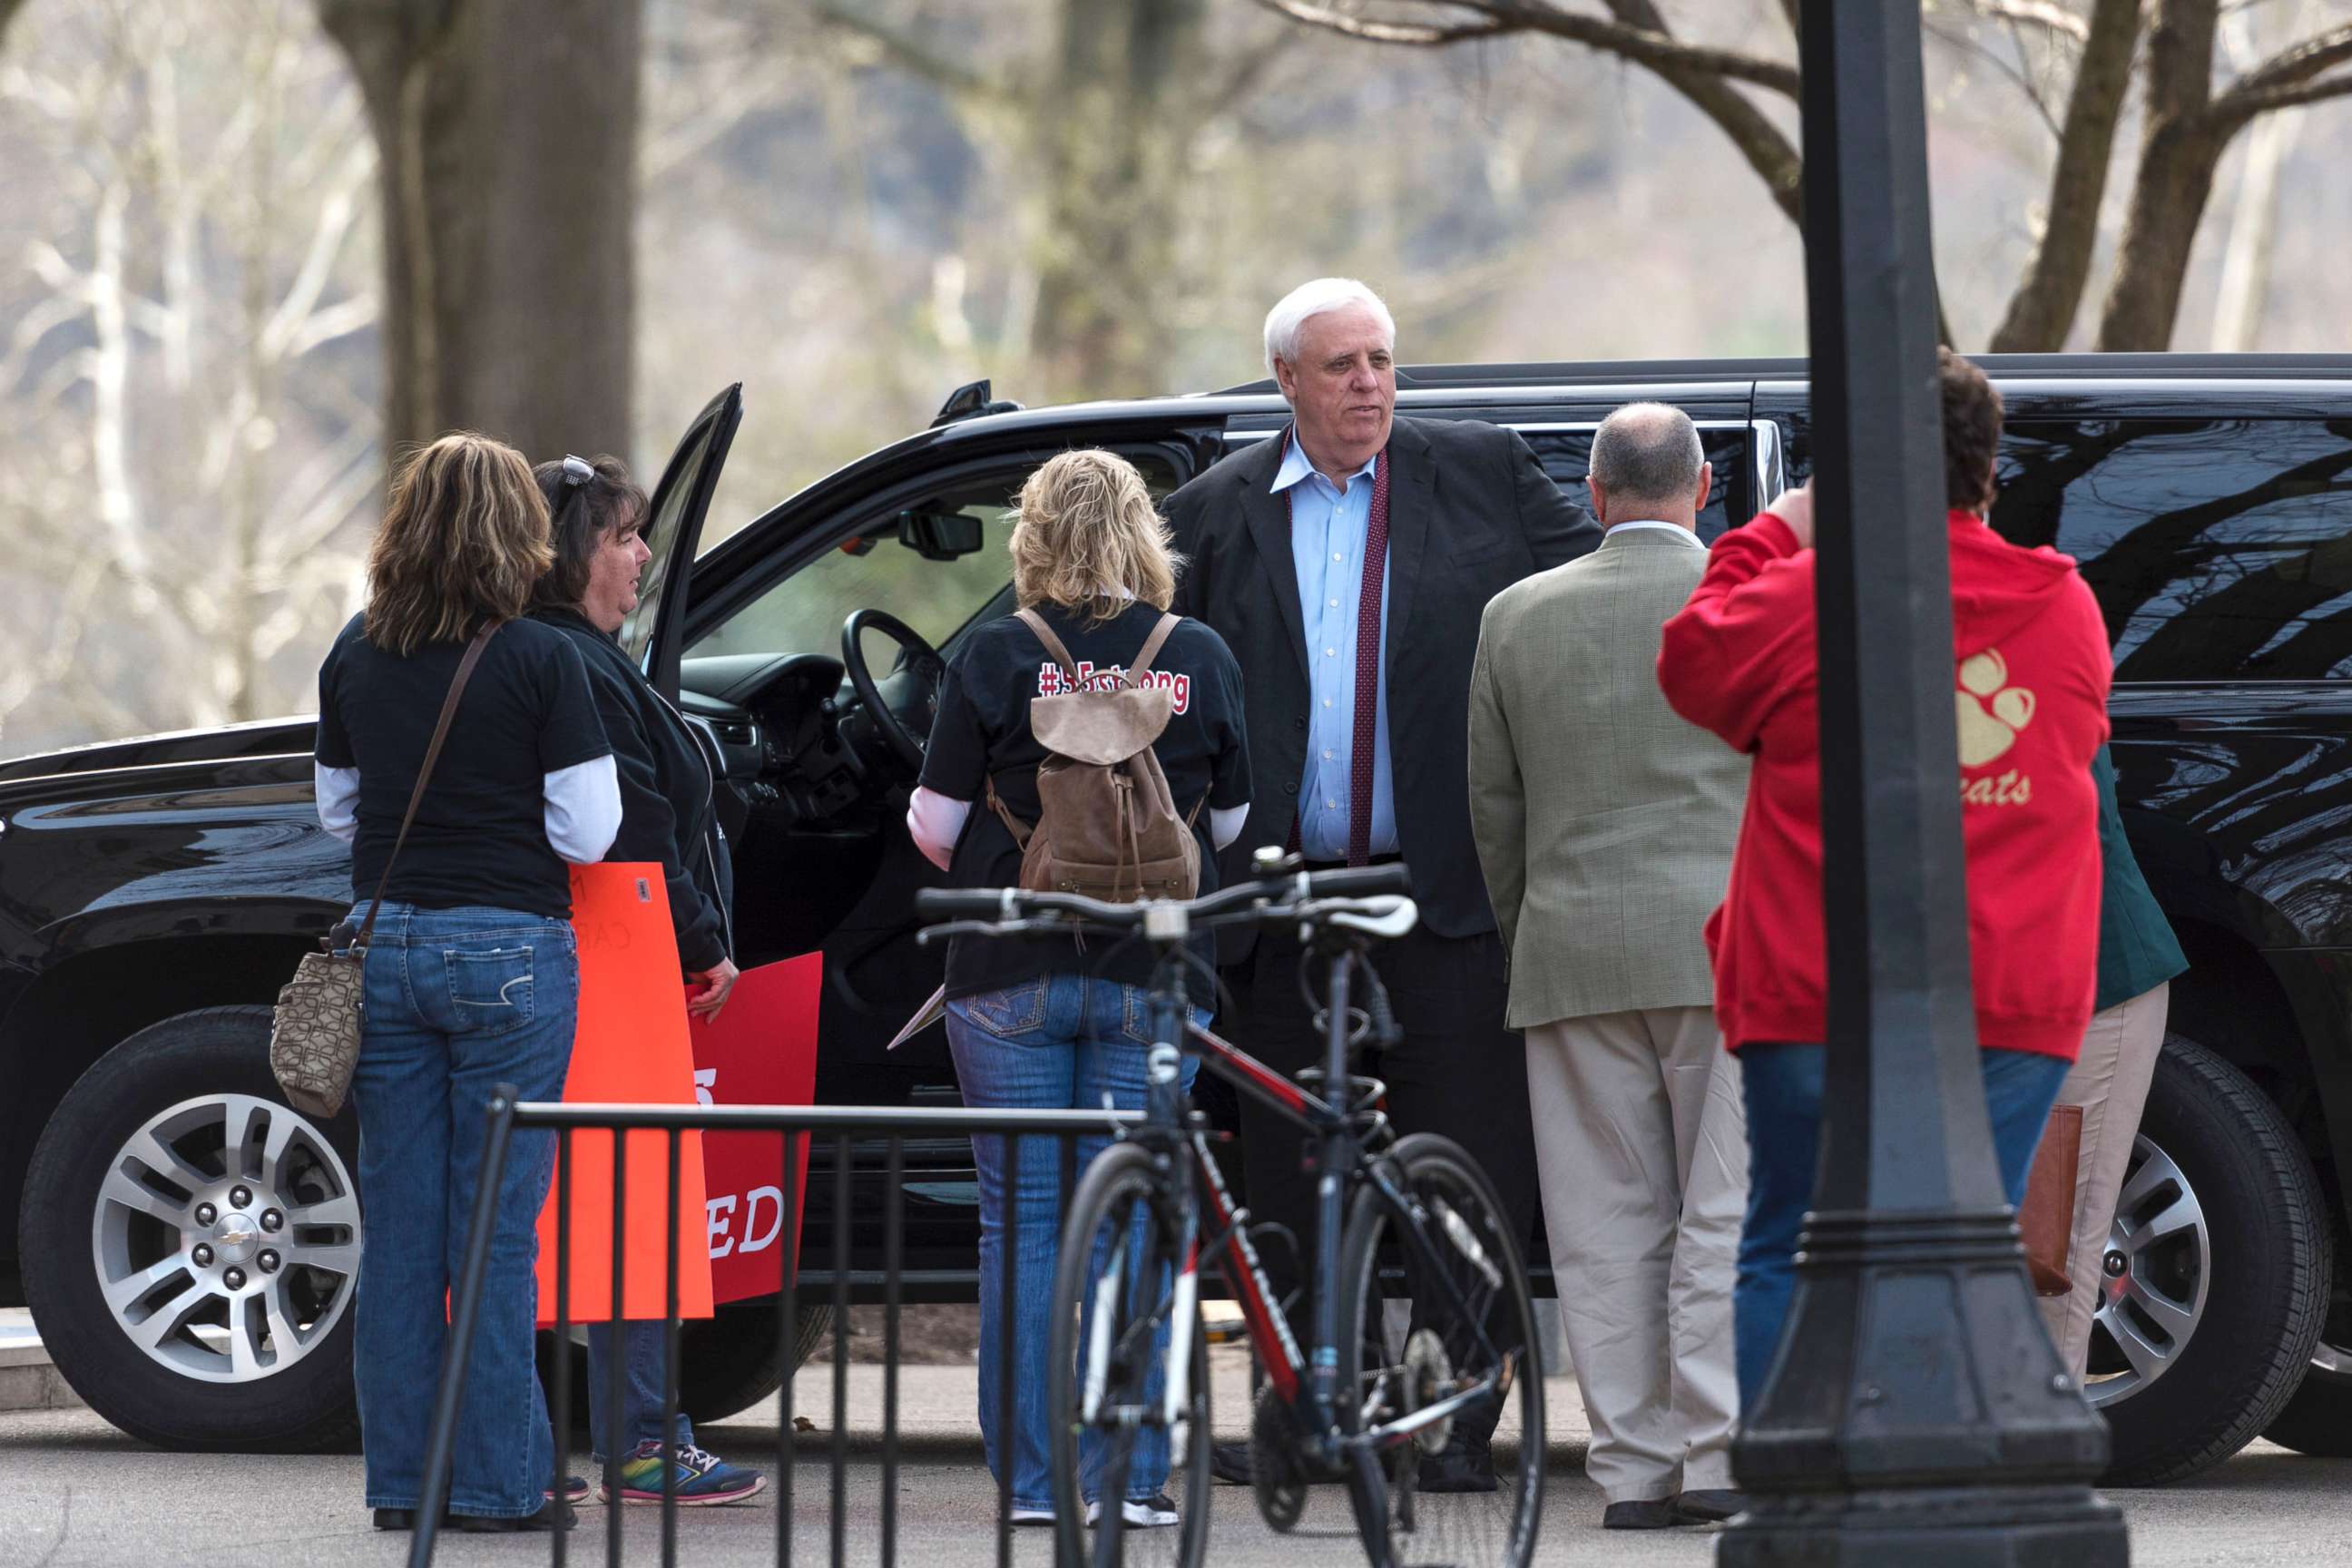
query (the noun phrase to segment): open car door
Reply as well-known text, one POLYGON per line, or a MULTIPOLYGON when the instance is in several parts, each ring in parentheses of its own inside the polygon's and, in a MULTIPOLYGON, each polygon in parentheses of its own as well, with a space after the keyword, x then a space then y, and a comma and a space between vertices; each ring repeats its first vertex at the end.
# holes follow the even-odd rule
POLYGON ((712 399, 697 416, 680 440, 651 495, 650 517, 643 534, 651 556, 640 583, 639 603, 620 629, 619 643, 664 697, 675 702, 678 693, 681 648, 690 574, 705 518, 742 411, 741 384, 733 384, 712 399))

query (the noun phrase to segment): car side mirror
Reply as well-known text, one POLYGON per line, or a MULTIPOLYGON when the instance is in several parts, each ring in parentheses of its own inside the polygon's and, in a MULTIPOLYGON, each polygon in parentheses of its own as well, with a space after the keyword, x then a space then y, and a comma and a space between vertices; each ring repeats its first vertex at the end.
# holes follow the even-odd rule
POLYGON ((943 512, 911 510, 898 513, 898 541, 929 561, 948 561, 979 552, 983 547, 983 524, 982 519, 963 512, 943 512))

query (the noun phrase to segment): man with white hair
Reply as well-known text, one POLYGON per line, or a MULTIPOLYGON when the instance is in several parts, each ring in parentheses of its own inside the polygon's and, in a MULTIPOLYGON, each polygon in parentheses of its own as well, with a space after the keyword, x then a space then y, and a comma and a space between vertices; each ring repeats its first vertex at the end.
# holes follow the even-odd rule
MULTIPOLYGON (((1287 843, 1316 868, 1406 860, 1422 917, 1418 931, 1377 955, 1405 1038, 1370 1068, 1386 1081, 1394 1126, 1447 1135, 1475 1153, 1526 1237, 1535 1211, 1535 1173, 1523 1047, 1504 1027, 1505 961, 1475 856, 1466 789, 1467 691, 1482 608, 1503 587, 1591 550, 1598 531, 1517 435, 1481 422, 1395 418, 1395 327, 1387 307, 1360 281, 1322 278, 1293 290, 1265 317, 1265 356, 1294 418, 1280 437, 1246 445, 1177 491, 1167 503, 1177 548, 1189 558, 1174 606, 1223 636, 1244 668, 1254 804, 1226 874, 1242 875, 1254 847, 1287 843)), ((1247 1047, 1286 1073, 1318 1063, 1321 1048, 1297 984, 1300 947, 1286 932, 1219 945, 1247 1047)), ((1255 1220, 1286 1226, 1303 1255, 1313 1247, 1314 1178, 1292 1126, 1244 1099, 1240 1110, 1248 1205, 1255 1220)), ((1496 1487, 1485 1433, 1465 1419, 1444 1452, 1423 1459, 1423 1490, 1485 1490, 1496 1487)), ((1299 1285, 1299 1256, 1280 1245, 1262 1249, 1278 1291, 1299 1285)), ((1246 1479, 1246 1445, 1219 1445, 1218 1474, 1246 1479)))
POLYGON ((1747 1184, 1745 1122, 1737 1064, 1721 1045, 1704 923, 1724 896, 1746 795, 1748 758, 1669 710, 1654 675, 1664 622, 1681 609, 1708 563, 1694 529, 1713 481, 1697 431, 1680 409, 1640 402, 1613 412, 1594 437, 1588 486, 1605 534, 1594 553, 1509 587, 1486 606, 1470 693, 1470 805, 1481 862, 1512 968, 1507 1023, 1523 1030, 1546 1226, 1568 1347, 1592 1430, 1586 1471, 1603 1494, 1605 1529, 1654 1528, 1727 1518, 1738 1510, 1727 1454, 1738 1407, 1732 1299, 1747 1184))

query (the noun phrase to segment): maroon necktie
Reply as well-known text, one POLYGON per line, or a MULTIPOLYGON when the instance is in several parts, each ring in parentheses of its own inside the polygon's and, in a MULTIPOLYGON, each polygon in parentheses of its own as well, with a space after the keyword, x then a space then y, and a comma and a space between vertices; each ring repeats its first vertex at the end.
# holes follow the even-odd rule
MULTIPOLYGON (((1356 687, 1350 769, 1350 826, 1347 860, 1349 866, 1369 865, 1376 753, 1382 593, 1389 528, 1389 461, 1385 446, 1377 456, 1368 521, 1364 570, 1360 590, 1356 687)), ((1301 825, 1296 812, 1286 848, 1295 852, 1301 845, 1301 825)), ((1285 432, 1286 444, 1296 439, 1295 432, 1285 432)))
POLYGON ((1378 699, 1381 667, 1382 590, 1389 530, 1389 459, 1384 447, 1377 458, 1368 523, 1364 569, 1360 596, 1350 795, 1351 811, 1348 864, 1358 868, 1369 864, 1376 755, 1378 699))

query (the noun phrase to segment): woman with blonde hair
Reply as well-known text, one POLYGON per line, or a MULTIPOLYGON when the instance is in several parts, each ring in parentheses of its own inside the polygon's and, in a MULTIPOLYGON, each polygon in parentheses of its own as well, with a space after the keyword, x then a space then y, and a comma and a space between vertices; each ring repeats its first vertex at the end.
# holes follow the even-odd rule
MULTIPOLYGON (((395 476, 369 559, 370 603, 339 636, 321 668, 315 765, 319 815, 352 847, 357 904, 339 934, 365 947, 362 1047, 352 1091, 362 1130, 357 1186, 368 1216, 369 1258, 359 1278, 354 1361, 369 1501, 377 1529, 410 1529, 421 1494, 429 1413, 444 1352, 446 1296, 462 1258, 480 1162, 484 1104, 494 1084, 514 1083, 527 1100, 560 1098, 573 1037, 579 984, 567 866, 600 860, 622 818, 616 772, 580 654, 557 629, 523 618, 535 583, 552 563, 548 507, 521 455, 486 437, 446 435, 410 458, 395 476)), ((484 1531, 569 1527, 572 1510, 542 1491, 554 1465, 550 1424, 533 1363, 535 1224, 551 1176, 552 1134, 516 1132, 499 1188, 487 1289, 471 1353, 447 1507, 456 1529, 484 1531)))
MULTIPOLYGON (((1047 752, 1030 730, 1031 700, 1126 682, 1130 663, 1171 693, 1171 720, 1152 747, 1178 810, 1200 839, 1200 892, 1216 888, 1215 852, 1238 835, 1249 804, 1241 670, 1222 637, 1198 620, 1165 616, 1181 565, 1140 474, 1115 453, 1086 449, 1053 458, 1024 485, 1010 544, 1016 599, 1054 634, 1054 647, 1023 618, 1007 616, 973 631, 951 659, 908 823, 919 847, 961 888, 1015 885, 1023 855, 1012 824, 1034 825, 1042 812, 1035 775, 1047 752)), ((948 1034, 965 1103, 996 1109, 1142 1108, 1150 1011, 1145 1001, 1154 957, 1145 947, 1083 952, 1068 942, 993 943, 956 940, 947 954, 948 1034)), ((990 1468, 1010 1483, 1014 1523, 1053 1523, 1048 1402, 1048 1310, 1061 1220, 1058 1152, 1048 1140, 1028 1139, 1010 1162, 1003 1139, 977 1138, 973 1144, 982 1200, 980 1418, 990 1468), (1013 1430, 999 1432, 999 1338, 1014 1333, 1013 1430), (1003 1268, 1015 1267, 1014 1321, 999 1321, 1003 1268), (1004 1256, 1006 1205, 1016 1210, 1017 1258, 1004 1256)), ((1160 1427, 1141 1434, 1128 1465, 1121 1515, 1129 1529, 1177 1523, 1168 1495, 1169 1436, 1160 1427)), ((1192 999, 1198 1020, 1214 1005, 1210 954, 1202 942, 1192 999)), ((1108 1141, 1081 1142, 1082 1162, 1108 1141)))

